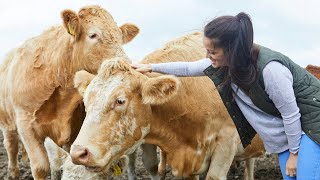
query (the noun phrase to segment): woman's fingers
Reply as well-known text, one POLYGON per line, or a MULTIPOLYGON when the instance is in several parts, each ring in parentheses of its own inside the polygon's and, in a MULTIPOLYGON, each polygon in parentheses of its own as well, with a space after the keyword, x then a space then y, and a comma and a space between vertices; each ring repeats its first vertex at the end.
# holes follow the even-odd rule
POLYGON ((151 72, 152 69, 150 64, 130 64, 131 67, 137 71, 142 73, 151 72))
POLYGON ((137 69, 139 66, 139 64, 130 64, 130 65, 133 69, 137 69))
POLYGON ((287 175, 291 177, 295 177, 296 175, 296 170, 292 170, 286 169, 286 175, 287 175))
POLYGON ((290 155, 287 161, 286 166, 286 175, 293 177, 297 176, 296 175, 297 165, 297 158, 298 154, 296 154, 290 153, 290 155))

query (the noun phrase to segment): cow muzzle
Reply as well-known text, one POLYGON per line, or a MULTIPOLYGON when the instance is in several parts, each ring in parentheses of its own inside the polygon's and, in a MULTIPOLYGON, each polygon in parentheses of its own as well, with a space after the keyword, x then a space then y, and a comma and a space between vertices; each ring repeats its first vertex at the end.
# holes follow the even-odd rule
POLYGON ((89 150, 86 148, 82 146, 78 145, 72 145, 71 148, 70 155, 73 163, 77 165, 85 165, 89 162, 90 154, 89 150))

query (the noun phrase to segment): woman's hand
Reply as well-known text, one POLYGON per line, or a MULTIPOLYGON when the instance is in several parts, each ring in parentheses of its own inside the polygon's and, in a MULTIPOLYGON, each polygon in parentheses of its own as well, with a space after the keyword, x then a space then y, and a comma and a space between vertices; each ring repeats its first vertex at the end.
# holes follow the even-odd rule
POLYGON ((143 73, 152 72, 152 68, 150 64, 130 64, 132 68, 138 71, 139 72, 143 73))
POLYGON ((290 154, 286 164, 286 175, 291 176, 289 177, 294 177, 296 176, 297 168, 297 161, 298 153, 295 154, 291 153, 290 154))

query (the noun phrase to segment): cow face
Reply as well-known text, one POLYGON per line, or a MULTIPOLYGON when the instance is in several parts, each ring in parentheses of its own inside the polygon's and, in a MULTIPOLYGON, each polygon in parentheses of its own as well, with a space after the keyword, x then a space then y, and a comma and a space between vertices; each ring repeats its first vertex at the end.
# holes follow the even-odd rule
POLYGON ((115 58, 112 60, 107 60, 102 65, 96 77, 86 72, 82 71, 76 73, 75 82, 74 82, 80 93, 84 92, 83 96, 86 109, 86 117, 77 138, 71 148, 71 155, 72 159, 75 164, 82 164, 93 170, 108 168, 111 162, 124 154, 128 154, 134 151, 143 142, 145 137, 149 132, 152 125, 152 114, 151 105, 159 105, 168 101, 177 94, 178 89, 180 82, 176 77, 170 76, 162 76, 155 78, 150 78, 130 68, 129 64, 120 58, 115 58))
POLYGON ((139 30, 135 25, 131 24, 125 24, 120 27, 117 26, 112 17, 107 11, 98 6, 89 6, 81 9, 78 14, 70 10, 66 10, 62 12, 62 17, 64 24, 64 26, 71 37, 72 35, 73 43, 73 63, 80 69, 84 69, 92 73, 96 73, 101 64, 104 59, 108 58, 117 57, 121 57, 126 56, 122 47, 122 45, 129 42, 138 34, 139 30))
POLYGON ((49 159, 51 171, 60 172, 62 169, 62 180, 77 180, 75 179, 97 180, 110 179, 107 177, 115 176, 119 175, 127 169, 127 164, 128 166, 129 159, 127 156, 123 156, 118 160, 113 163, 112 162, 111 168, 105 171, 102 171, 98 173, 94 173, 87 170, 86 169, 85 167, 80 165, 76 165, 72 163, 70 155, 65 151, 54 143, 50 138, 46 138, 44 143, 46 150, 47 150, 49 159))

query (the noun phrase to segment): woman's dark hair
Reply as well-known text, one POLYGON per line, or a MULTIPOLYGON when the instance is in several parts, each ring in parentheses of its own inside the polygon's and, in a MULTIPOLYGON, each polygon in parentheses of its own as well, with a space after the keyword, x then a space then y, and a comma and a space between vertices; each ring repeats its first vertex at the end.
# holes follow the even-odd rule
POLYGON ((248 14, 241 12, 235 16, 223 16, 216 18, 207 24, 204 29, 204 36, 212 40, 213 46, 222 48, 226 57, 224 62, 228 73, 224 80, 223 85, 229 84, 231 82, 235 83, 239 87, 243 90, 248 91, 251 85, 256 81, 257 77, 257 64, 256 59, 252 59, 253 41, 253 29, 251 20, 248 14))

